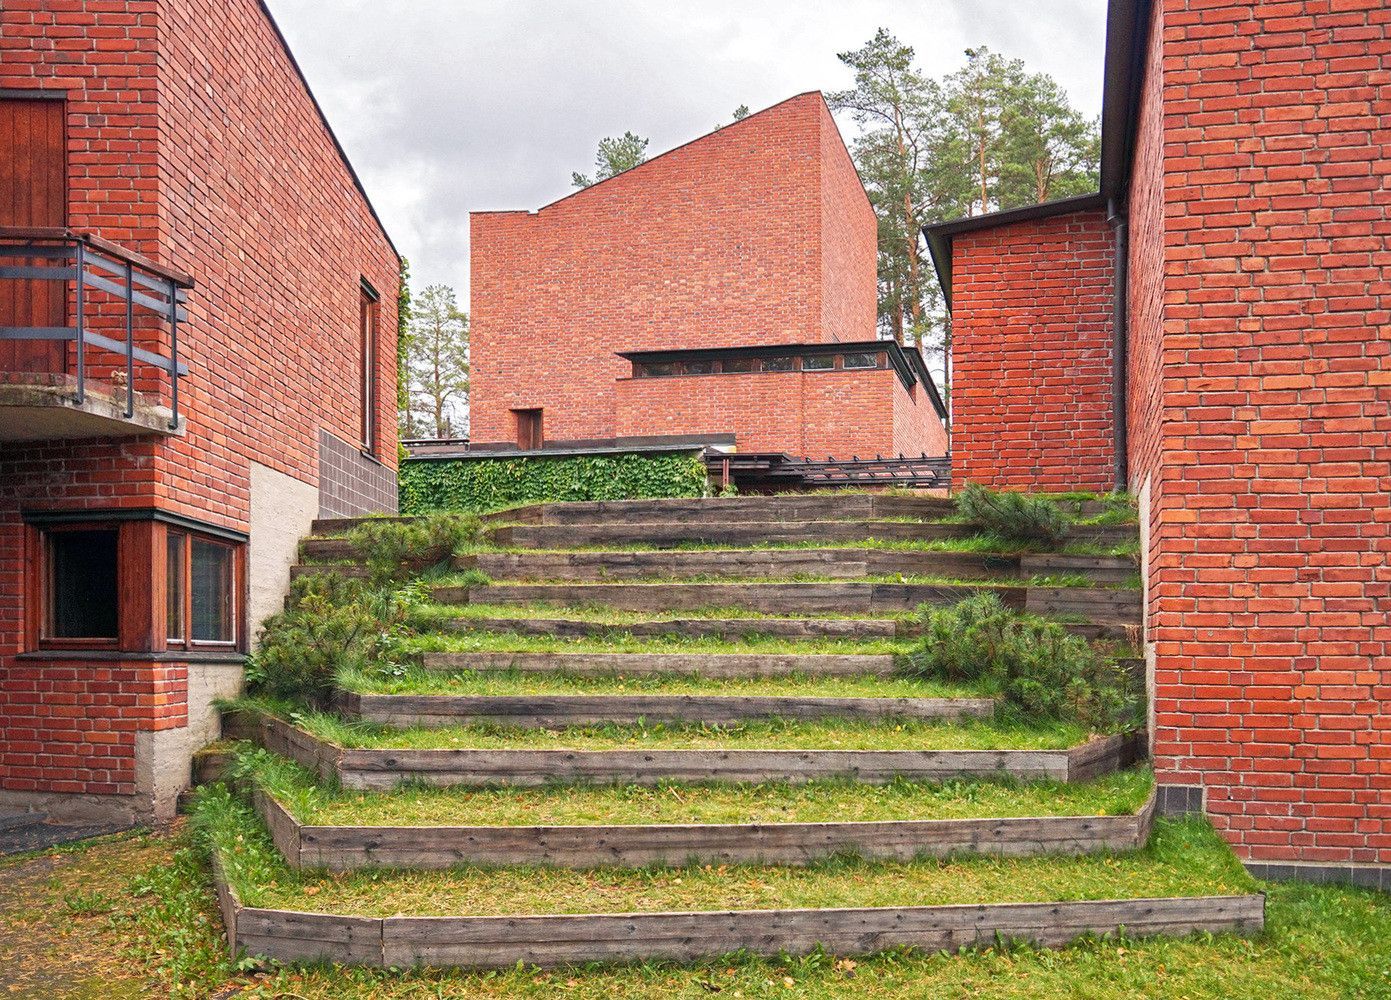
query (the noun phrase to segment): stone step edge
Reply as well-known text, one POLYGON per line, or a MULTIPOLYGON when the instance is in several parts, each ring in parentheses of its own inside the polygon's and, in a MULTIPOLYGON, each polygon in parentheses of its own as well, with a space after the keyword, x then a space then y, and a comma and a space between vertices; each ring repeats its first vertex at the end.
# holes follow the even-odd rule
POLYGON ((1265 926, 1265 894, 934 906, 605 914, 418 917, 364 917, 245 906, 227 879, 219 853, 213 853, 214 883, 231 956, 245 954, 288 963, 329 961, 342 964, 392 968, 431 967, 506 968, 520 963, 547 967, 580 962, 649 959, 688 961, 741 951, 768 957, 811 952, 818 945, 835 954, 862 955, 909 945, 930 952, 993 944, 1001 939, 1028 940, 1040 946, 1061 947, 1082 936, 1124 933, 1132 937, 1209 932, 1259 933, 1265 926))
POLYGON ((946 721, 992 718, 995 708, 994 699, 971 697, 875 697, 791 695, 626 694, 434 695, 366 693, 337 690, 333 696, 334 710, 348 718, 401 728, 469 724, 507 725, 543 729, 558 729, 585 725, 683 722, 722 725, 765 719, 843 719, 880 722, 900 718, 946 721))
POLYGON ((301 823, 271 792, 254 787, 253 802, 280 853, 291 868, 346 872, 371 867, 428 870, 449 868, 462 863, 501 865, 546 865, 573 868, 610 866, 641 867, 651 864, 722 863, 799 865, 847 851, 872 860, 908 862, 918 858, 969 854, 1019 858, 1046 855, 1076 856, 1103 851, 1134 851, 1148 844, 1155 810, 1156 792, 1135 813, 1113 816, 988 817, 936 820, 838 822, 625 824, 498 826, 327 826, 301 823))
POLYGON ((1020 779, 1046 779, 1075 782, 1112 773, 1141 759, 1145 741, 1141 732, 1112 735, 1062 750, 784 750, 762 749, 713 750, 431 749, 348 749, 318 738, 284 719, 259 710, 224 713, 223 730, 229 736, 251 740, 269 751, 290 758, 321 778, 354 790, 389 790, 410 779, 436 787, 530 787, 564 781, 652 783, 663 779, 733 781, 799 781, 844 776, 868 783, 883 783, 900 776, 921 780, 1010 776, 1020 779))

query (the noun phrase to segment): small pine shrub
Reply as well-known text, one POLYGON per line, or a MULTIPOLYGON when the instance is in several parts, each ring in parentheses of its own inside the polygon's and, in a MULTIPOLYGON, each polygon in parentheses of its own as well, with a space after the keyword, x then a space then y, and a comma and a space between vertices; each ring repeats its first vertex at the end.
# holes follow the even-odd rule
POLYGON ((1032 719, 1074 721, 1103 733, 1131 728, 1139 718, 1140 699, 1136 684, 1125 669, 1101 656, 1085 639, 1071 634, 1059 624, 1006 608, 995 594, 982 593, 946 608, 923 607, 918 614, 925 625, 924 635, 907 658, 912 670, 924 676, 947 681, 978 683, 1020 715, 1032 719))
POLYGON ((367 519, 349 532, 347 537, 365 558, 372 583, 379 586, 402 580, 408 576, 444 562, 462 549, 478 543, 484 535, 484 526, 478 517, 465 514, 436 514, 409 520, 367 519))
POLYGON ((992 491, 977 484, 967 484, 957 498, 957 511, 963 518, 976 524, 985 532, 1013 540, 1042 542, 1051 545, 1057 545, 1063 540, 1069 525, 1068 518, 1057 504, 1045 498, 1028 496, 1020 493, 992 491))
POLYGON ((373 668, 392 661, 401 653, 401 644, 413 633, 411 623, 426 594, 421 584, 395 589, 378 588, 335 574, 315 574, 295 580, 286 609, 266 620, 260 632, 258 648, 247 667, 247 683, 255 693, 308 705, 323 705, 340 668, 373 668))

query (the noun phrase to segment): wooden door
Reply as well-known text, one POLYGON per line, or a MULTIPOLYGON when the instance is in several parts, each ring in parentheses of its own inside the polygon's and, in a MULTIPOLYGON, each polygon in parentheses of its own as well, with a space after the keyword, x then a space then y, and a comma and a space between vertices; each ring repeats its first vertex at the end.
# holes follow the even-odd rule
MULTIPOLYGON (((57 99, 0 98, 0 226, 35 228, 66 226, 66 182, 65 101, 57 99)), ((1 279, 0 284, 0 327, 55 327, 64 325, 66 293, 62 282, 1 279)), ((0 340, 0 372, 29 371, 58 373, 66 371, 67 344, 56 340, 0 340)))

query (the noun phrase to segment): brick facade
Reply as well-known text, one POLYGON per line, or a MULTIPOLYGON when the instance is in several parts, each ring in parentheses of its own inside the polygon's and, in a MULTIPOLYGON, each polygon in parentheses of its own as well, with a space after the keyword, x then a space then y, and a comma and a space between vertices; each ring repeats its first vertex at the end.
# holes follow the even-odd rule
POLYGON ((484 212, 471 215, 471 437, 480 444, 516 442, 515 410, 542 409, 547 441, 605 441, 627 436, 735 433, 738 448, 804 454, 830 446, 858 454, 931 451, 945 434, 917 430, 936 421, 912 414, 919 402, 892 390, 882 371, 853 375, 865 383, 853 390, 868 409, 837 412, 834 403, 846 390, 830 382, 788 373, 663 380, 663 385, 631 386, 632 366, 616 352, 870 341, 876 334, 876 220, 848 153, 820 93, 794 97, 534 212, 484 212), (807 430, 801 415, 808 407, 835 415, 832 428, 807 430))
POLYGON ((1115 441, 1112 414, 1112 312, 1113 237, 1102 209, 1086 211, 960 233, 953 242, 952 317, 953 478, 957 483, 974 482, 1000 488, 1052 491, 1110 489, 1114 484, 1115 441))
MULTIPOLYGON (((250 467, 254 461, 302 482, 319 484, 319 432, 356 442, 359 434, 359 284, 364 279, 379 291, 378 451, 388 473, 395 466, 394 347, 397 258, 268 16, 257 0, 76 0, 63 4, 13 0, 0 9, 0 88, 66 93, 69 223, 193 275, 188 321, 179 327, 180 355, 191 371, 180 383, 180 404, 187 426, 180 436, 30 445, 0 445, 0 793, 132 795, 137 758, 134 735, 185 724, 189 665, 128 650, 103 660, 38 657, 26 645, 21 624, 39 598, 24 583, 25 536, 20 511, 152 509, 235 532, 247 531, 251 500, 250 467)), ((152 326, 140 330, 142 343, 167 349, 168 331, 152 326)), ((148 801, 127 810, 149 813, 148 801)))
POLYGON ((1149 262, 1130 289, 1133 300, 1163 298, 1162 322, 1146 319, 1135 336, 1161 340, 1160 357, 1135 380, 1147 401, 1138 440, 1158 456, 1136 455, 1150 484, 1150 629, 1157 687, 1155 761, 1160 782, 1204 788, 1206 810, 1246 859, 1391 864, 1391 747, 1386 704, 1391 693, 1391 284, 1391 164, 1384 139, 1391 122, 1391 10, 1383 1, 1225 3, 1162 0, 1149 54, 1153 75, 1142 136, 1151 159, 1162 157, 1162 181, 1145 174, 1131 210, 1164 253, 1161 274, 1149 262))
MULTIPOLYGON (((1205 811, 1242 857, 1264 875, 1342 878, 1385 886, 1391 858, 1391 760, 1386 705, 1391 693, 1391 346, 1391 165, 1384 139, 1391 122, 1391 11, 1382 0, 1258 2, 1167 0, 1135 5, 1112 6, 1106 95, 1110 138, 1133 126, 1133 142, 1110 142, 1101 175, 1106 198, 1125 204, 1129 238, 1126 398, 1129 479, 1140 503, 1153 752, 1161 809, 1205 811), (1127 13, 1147 10, 1152 23, 1124 30, 1127 13)), ((1050 383, 1055 368, 1034 358, 1039 343, 1101 345, 1107 302, 1103 222, 1095 215, 991 228, 956 237, 950 260, 955 322, 955 470, 959 478, 1032 488, 1101 486, 1103 420, 1094 433, 1047 434, 1063 411, 1035 390, 1050 383), (1075 264, 1080 244, 1097 261, 1079 290, 1075 264), (998 401, 1016 398, 1021 380, 1030 405, 1014 411, 998 401), (987 401, 984 373, 1004 368, 987 401), (1005 442, 993 458, 988 441, 1005 442)), ((1085 412, 1102 414, 1107 377, 1086 351, 1066 359, 1062 375, 1080 380, 1085 412)))

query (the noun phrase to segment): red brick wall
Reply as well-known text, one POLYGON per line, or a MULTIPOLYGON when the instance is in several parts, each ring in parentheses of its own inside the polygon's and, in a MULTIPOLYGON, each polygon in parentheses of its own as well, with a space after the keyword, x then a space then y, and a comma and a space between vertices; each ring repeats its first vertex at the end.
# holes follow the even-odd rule
POLYGON ((380 426, 382 461, 395 466, 394 371, 396 259, 256 0, 73 0, 60 6, 41 0, 8 0, 0 10, 0 87, 68 90, 69 221, 195 276, 187 323, 180 327, 180 353, 191 373, 180 385, 180 405, 189 427, 181 438, 0 448, 0 789, 129 793, 134 754, 132 732, 183 724, 187 671, 176 665, 18 661, 23 594, 21 508, 155 507, 238 530, 248 528, 250 463, 254 461, 314 484, 320 426, 353 442, 357 440, 358 284, 364 276, 381 292, 380 426), (57 746, 76 743, 114 760, 99 766, 73 766, 69 755, 36 764, 34 735, 57 746), (55 711, 49 684, 79 685, 89 712, 55 711), (118 713, 120 738, 86 735, 106 732, 100 719, 118 713), (144 705, 145 691, 167 706, 152 714, 144 705))
POLYGON ((1114 442, 1111 412, 1111 292, 1114 241, 1102 211, 1090 211, 959 234, 953 243, 952 451, 954 480, 1014 489, 1044 490, 1109 489, 1114 485, 1114 442))
POLYGON ((1391 9, 1383 1, 1221 3, 1163 0, 1164 297, 1160 493, 1153 520, 1158 556, 1150 568, 1158 701, 1155 764, 1160 782, 1205 786, 1207 811, 1248 859, 1391 863, 1391 745, 1386 705, 1391 687, 1391 458, 1391 170, 1384 139, 1391 122, 1391 9))
POLYGON ((813 92, 791 99, 535 212, 477 213, 471 216, 471 436, 482 443, 514 440, 512 409, 543 407, 548 440, 601 439, 615 437, 617 384, 632 371, 616 351, 872 339, 874 327, 874 218, 821 96, 813 92))

